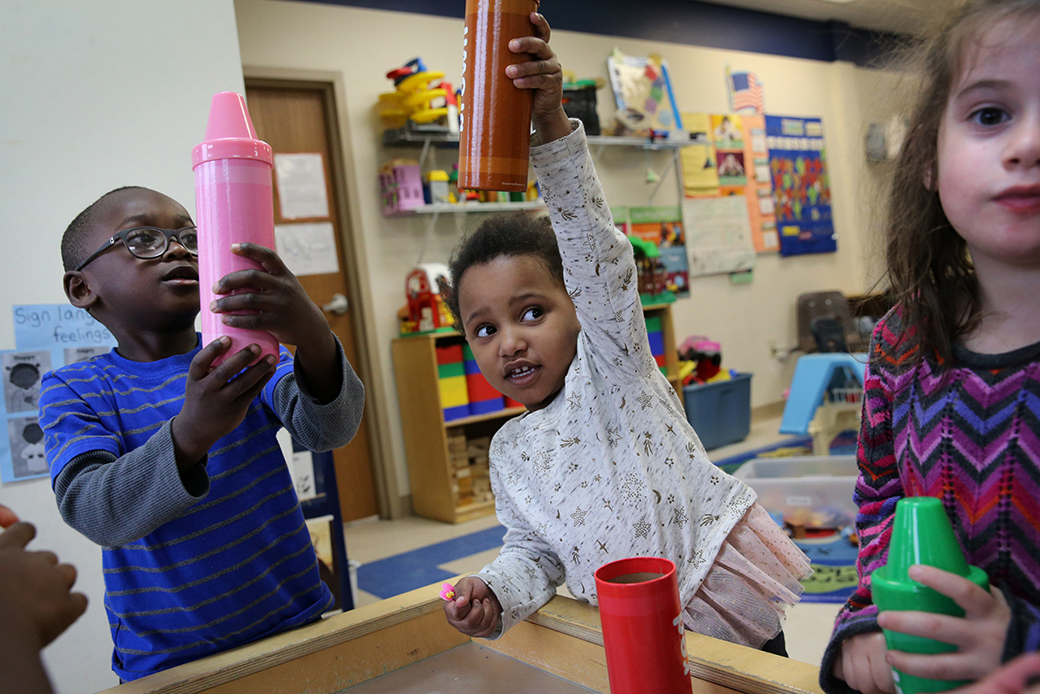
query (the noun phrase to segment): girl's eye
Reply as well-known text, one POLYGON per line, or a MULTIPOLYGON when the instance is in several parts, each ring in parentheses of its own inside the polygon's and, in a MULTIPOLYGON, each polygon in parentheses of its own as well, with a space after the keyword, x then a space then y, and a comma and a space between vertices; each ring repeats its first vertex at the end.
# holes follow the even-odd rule
POLYGON ((991 126, 998 125, 1008 120, 1009 116, 1003 109, 996 107, 984 107, 973 112, 969 117, 971 121, 979 125, 986 126, 991 126))
POLYGON ((524 322, 529 321, 536 320, 545 314, 541 307, 532 307, 525 310, 521 320, 524 322))
POLYGON ((477 328, 475 332, 476 337, 480 338, 484 338, 489 336, 495 332, 494 328, 488 325, 482 325, 477 328))

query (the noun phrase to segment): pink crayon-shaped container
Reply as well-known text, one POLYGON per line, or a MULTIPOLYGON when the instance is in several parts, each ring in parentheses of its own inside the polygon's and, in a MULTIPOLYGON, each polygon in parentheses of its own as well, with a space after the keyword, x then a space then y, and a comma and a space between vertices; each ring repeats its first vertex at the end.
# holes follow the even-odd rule
POLYGON ((234 92, 219 92, 213 97, 204 141, 197 145, 192 152, 195 181, 197 226, 198 230, 201 322, 204 345, 224 335, 231 338, 231 347, 215 363, 255 343, 263 350, 257 361, 269 354, 279 357, 279 343, 270 333, 227 326, 208 306, 217 296, 213 291, 214 284, 229 273, 254 268, 263 270, 258 263, 232 253, 231 248, 234 243, 250 242, 273 249, 275 245, 272 182, 273 154, 270 146, 258 138, 242 95, 234 92))

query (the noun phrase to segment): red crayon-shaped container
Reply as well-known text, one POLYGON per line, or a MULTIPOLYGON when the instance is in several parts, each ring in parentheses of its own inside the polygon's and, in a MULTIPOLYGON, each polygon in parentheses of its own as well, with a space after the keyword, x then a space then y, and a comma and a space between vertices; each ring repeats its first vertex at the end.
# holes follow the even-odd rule
POLYGON ((227 326, 209 308, 210 302, 219 297, 212 290, 214 284, 229 273, 252 268, 263 269, 258 263, 232 253, 231 248, 234 243, 248 242, 274 249, 274 230, 272 180, 273 157, 271 147, 258 138, 242 95, 234 92, 220 92, 213 97, 204 141, 192 150, 195 180, 202 335, 204 345, 221 336, 231 338, 231 346, 215 363, 255 343, 263 350, 256 361, 269 354, 279 357, 279 343, 270 333, 227 326))
POLYGON ((511 53, 508 46, 511 39, 534 35, 530 14, 539 8, 539 0, 467 0, 464 40, 464 74, 460 115, 459 189, 513 191, 527 191, 532 99, 532 90, 516 88, 505 72, 506 66, 528 61, 528 55, 511 53))
POLYGON ((595 572, 595 578, 611 694, 691 694, 692 684, 687 663, 682 616, 675 565, 667 559, 655 557, 634 557, 607 563, 595 572))

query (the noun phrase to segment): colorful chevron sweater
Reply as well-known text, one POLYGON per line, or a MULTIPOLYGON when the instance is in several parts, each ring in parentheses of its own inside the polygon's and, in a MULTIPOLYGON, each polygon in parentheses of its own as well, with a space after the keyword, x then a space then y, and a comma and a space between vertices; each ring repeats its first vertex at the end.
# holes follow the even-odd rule
POLYGON ((970 564, 980 566, 1008 599, 1013 616, 1005 642, 1003 660, 1040 648, 1040 343, 1003 354, 975 354, 955 343, 950 367, 938 369, 934 358, 917 359, 920 345, 912 329, 905 336, 898 306, 879 322, 873 336, 865 386, 863 415, 858 450, 859 475, 854 496, 859 509, 857 520, 860 547, 857 565, 860 584, 839 614, 821 665, 820 685, 827 692, 835 694, 853 691, 831 674, 842 641, 856 635, 879 630, 869 582, 872 571, 885 563, 896 502, 903 497, 930 495, 941 499, 970 564))

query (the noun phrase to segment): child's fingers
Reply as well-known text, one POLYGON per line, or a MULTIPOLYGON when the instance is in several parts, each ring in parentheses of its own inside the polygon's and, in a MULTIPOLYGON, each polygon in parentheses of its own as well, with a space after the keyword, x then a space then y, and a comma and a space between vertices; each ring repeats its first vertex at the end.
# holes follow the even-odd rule
POLYGON ((72 564, 57 564, 57 569, 62 582, 69 591, 75 583, 77 576, 77 570, 72 564))
POLYGON ((0 534, 0 549, 15 548, 22 549, 36 536, 36 529, 32 524, 24 522, 16 522, 0 534))
POLYGON ((981 659, 957 652, 930 655, 914 654, 900 651, 890 650, 885 657, 890 666, 908 675, 929 679, 946 681, 966 679, 974 680, 991 671, 989 665, 981 666, 981 659))
POLYGON ((214 389, 221 389, 238 374, 249 366, 262 351, 258 345, 250 344, 245 348, 229 356, 219 365, 212 369, 208 377, 213 385, 214 389))
POLYGON ((88 606, 89 601, 86 595, 82 593, 77 592, 69 594, 70 611, 74 616, 72 621, 74 621, 84 614, 88 606))
POLYGON ((274 374, 275 370, 273 357, 267 357, 243 372, 229 383, 229 394, 237 401, 250 401, 258 395, 274 374))
POLYGON ((245 242, 232 245, 232 252, 237 255, 251 259, 261 264, 268 273, 279 275, 288 272, 287 267, 275 251, 267 247, 251 243, 245 242))
POLYGON ((222 297, 211 303, 211 309, 217 312, 253 308, 247 305, 242 305, 242 298, 272 290, 276 283, 276 277, 273 273, 254 268, 232 271, 213 284, 212 291, 222 297), (238 305, 230 306, 228 300, 235 298, 239 297, 238 305))
POLYGON ((16 523, 19 522, 19 518, 11 509, 4 505, 0 504, 0 528, 7 528, 16 523))
POLYGON ((961 576, 928 565, 915 565, 908 570, 910 578, 921 583, 954 600, 966 613, 966 617, 970 618, 987 614, 995 605, 996 598, 990 592, 961 576))
POLYGON ((457 627, 464 621, 470 610, 469 604, 463 605, 459 605, 458 599, 451 601, 446 601, 444 605, 445 614, 451 624, 457 627))
POLYGON ((205 378, 212 368, 213 361, 229 349, 231 342, 230 338, 223 336, 214 340, 200 350, 192 360, 189 366, 188 373, 188 377, 196 381, 205 378))
POLYGON ((536 12, 532 12, 530 18, 532 23, 535 28, 535 36, 547 43, 549 42, 551 34, 551 29, 545 17, 541 14, 536 12))
POLYGON ((527 65, 541 61, 547 61, 553 58, 555 54, 546 41, 533 36, 511 39, 508 45, 511 52, 519 54, 527 54, 531 60, 511 65, 506 67, 515 67, 527 65))
POLYGON ((49 565, 57 567, 58 565, 58 557, 53 551, 45 550, 41 550, 32 553, 49 565))
POLYGON ((1019 656, 978 682, 965 687, 952 690, 949 694, 1018 694, 1024 691, 1031 680, 1040 675, 1040 653, 1034 652, 1019 656))
POLYGON ((480 603, 482 604, 481 618, 475 629, 475 635, 479 637, 487 637, 494 631, 494 627, 496 623, 496 615, 490 600, 484 600, 480 603))

